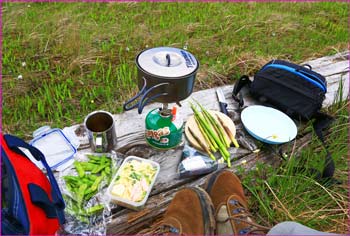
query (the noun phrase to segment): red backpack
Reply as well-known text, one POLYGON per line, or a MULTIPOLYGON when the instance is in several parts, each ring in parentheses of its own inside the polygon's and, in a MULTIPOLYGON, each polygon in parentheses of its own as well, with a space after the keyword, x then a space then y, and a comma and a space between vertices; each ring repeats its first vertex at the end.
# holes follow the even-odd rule
POLYGON ((1 144, 2 176, 2 221, 1 234, 9 235, 10 234, 39 234, 43 235, 54 234, 65 221, 64 214, 65 205, 56 181, 47 163, 43 154, 36 148, 28 144, 22 140, 14 136, 0 134, 1 144), (47 172, 48 177, 24 154, 20 148, 27 149, 35 159, 41 161, 47 172))

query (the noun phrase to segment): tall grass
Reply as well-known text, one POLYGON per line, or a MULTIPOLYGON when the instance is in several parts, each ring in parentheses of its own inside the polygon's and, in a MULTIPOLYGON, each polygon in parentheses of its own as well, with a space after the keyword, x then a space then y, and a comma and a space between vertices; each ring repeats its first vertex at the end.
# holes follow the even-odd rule
POLYGON ((50 124, 55 127, 69 126, 81 122, 84 116, 95 109, 106 109, 113 113, 121 112, 123 102, 137 92, 135 57, 141 50, 152 47, 161 46, 185 47, 197 57, 201 65, 196 80, 195 90, 231 83, 242 74, 251 74, 271 58, 287 59, 298 62, 347 49, 349 35, 347 29, 349 6, 345 3, 223 3, 153 3, 149 2, 137 3, 61 3, 57 2, 43 3, 8 3, 3 3, 3 112, 3 127, 5 132, 10 132, 29 139, 29 133, 43 124, 50 124), (17 79, 20 74, 23 79, 17 79))
POLYGON ((334 115, 335 120, 330 127, 327 133, 326 140, 326 145, 334 160, 336 168, 334 177, 339 183, 335 184, 325 183, 316 175, 322 173, 324 166, 325 158, 327 154, 320 140, 313 134, 311 145, 304 147, 298 155, 293 155, 283 162, 279 169, 274 169, 270 166, 262 164, 258 165, 256 170, 246 173, 242 167, 239 171, 243 176, 243 184, 247 191, 250 198, 250 205, 259 222, 266 225, 272 226, 283 221, 296 221, 312 228, 323 231, 337 233, 349 233, 348 222, 349 222, 348 207, 349 198, 348 175, 348 165, 347 157, 349 150, 348 144, 349 136, 349 115, 346 108, 350 105, 349 100, 341 100, 342 88, 340 84, 337 98, 334 100, 334 105, 328 108, 327 112, 334 115), (310 169, 318 171, 310 174, 310 169))

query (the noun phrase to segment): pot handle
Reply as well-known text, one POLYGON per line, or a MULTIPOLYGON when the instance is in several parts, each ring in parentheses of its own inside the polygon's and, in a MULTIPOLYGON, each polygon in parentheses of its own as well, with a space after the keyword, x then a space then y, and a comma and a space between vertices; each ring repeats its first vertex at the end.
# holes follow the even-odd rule
POLYGON ((161 96, 165 96, 169 94, 167 93, 165 93, 157 94, 151 97, 147 98, 146 97, 151 91, 157 88, 165 85, 169 85, 169 83, 161 83, 152 87, 145 91, 138 104, 138 113, 141 114, 144 107, 145 106, 150 102, 155 99, 161 96))
POLYGON ((129 100, 127 101, 123 104, 123 109, 126 111, 130 110, 138 106, 140 101, 132 105, 129 105, 133 102, 138 98, 146 91, 146 87, 147 83, 145 78, 143 77, 142 76, 144 83, 142 89, 133 97, 129 100))

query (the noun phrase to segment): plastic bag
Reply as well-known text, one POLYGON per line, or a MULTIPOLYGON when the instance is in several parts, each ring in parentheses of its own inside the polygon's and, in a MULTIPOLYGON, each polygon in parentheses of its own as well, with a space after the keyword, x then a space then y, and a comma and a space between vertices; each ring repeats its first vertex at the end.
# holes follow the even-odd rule
POLYGON ((218 163, 195 149, 191 147, 186 144, 184 147, 182 155, 182 161, 179 163, 178 168, 179 177, 182 178, 199 175, 206 174, 215 171, 218 167, 218 163))
MULTIPOLYGON (((99 185, 98 192, 90 199, 84 202, 82 208, 86 210, 88 209, 92 209, 97 206, 103 206, 96 212, 88 216, 84 215, 79 215, 76 206, 77 196, 73 194, 69 190, 63 176, 77 176, 78 174, 73 165, 71 167, 59 173, 58 182, 66 204, 65 213, 66 217, 66 221, 61 230, 66 234, 85 234, 104 235, 106 234, 107 224, 106 219, 111 213, 111 209, 116 207, 116 205, 110 202, 107 196, 106 191, 109 183, 104 178, 99 185)), ((78 153, 74 159, 78 161, 88 161, 87 155, 95 155, 93 156, 105 155, 111 159, 111 176, 113 176, 119 167, 123 159, 117 157, 115 153, 110 154, 108 153, 103 154, 89 153, 78 153)))

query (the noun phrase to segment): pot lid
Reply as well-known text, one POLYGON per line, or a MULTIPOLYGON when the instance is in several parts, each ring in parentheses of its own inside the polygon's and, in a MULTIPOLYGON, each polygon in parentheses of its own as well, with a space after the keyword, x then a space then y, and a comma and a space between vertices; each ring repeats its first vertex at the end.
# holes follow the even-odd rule
POLYGON ((197 70, 199 66, 197 59, 190 53, 188 51, 176 48, 168 47, 159 47, 155 48, 148 49, 142 52, 137 56, 136 61, 137 66, 142 70, 147 73, 157 76, 171 78, 176 78, 186 76, 191 74, 197 70))

